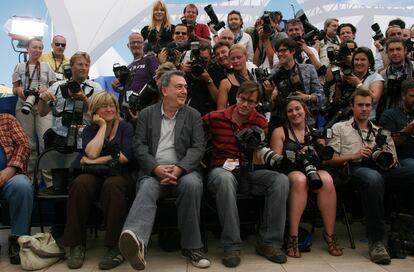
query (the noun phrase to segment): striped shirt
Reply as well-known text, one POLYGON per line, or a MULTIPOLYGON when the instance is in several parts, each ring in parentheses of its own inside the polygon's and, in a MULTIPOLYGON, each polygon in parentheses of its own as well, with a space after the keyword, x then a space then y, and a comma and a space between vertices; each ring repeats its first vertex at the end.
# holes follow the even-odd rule
POLYGON ((203 116, 203 124, 205 132, 210 135, 211 139, 212 148, 211 167, 221 167, 227 159, 240 159, 247 161, 246 155, 241 154, 241 147, 235 135, 245 128, 250 128, 256 126, 258 126, 263 129, 266 136, 268 132, 268 125, 264 116, 255 110, 253 112, 245 123, 240 126, 232 120, 232 115, 234 110, 237 105, 234 105, 223 110, 213 111, 203 116))

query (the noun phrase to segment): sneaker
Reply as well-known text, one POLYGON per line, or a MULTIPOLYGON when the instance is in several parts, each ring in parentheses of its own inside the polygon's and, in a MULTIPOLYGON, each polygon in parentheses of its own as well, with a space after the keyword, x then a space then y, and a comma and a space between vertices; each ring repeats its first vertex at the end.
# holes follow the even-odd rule
POLYGON ((132 231, 128 230, 124 230, 120 235, 119 244, 119 248, 121 253, 134 269, 139 270, 144 270, 146 266, 145 255, 145 247, 144 242, 135 235, 132 231))
POLYGON ((120 265, 124 260, 124 258, 117 247, 110 247, 102 258, 99 263, 99 269, 104 270, 108 270, 116 267, 120 265))
POLYGON ((280 249, 274 247, 270 245, 263 245, 257 244, 256 247, 256 252, 257 254, 266 258, 270 261, 273 262, 281 264, 287 262, 287 258, 285 253, 280 249))
POLYGON ((200 249, 182 249, 181 252, 183 257, 185 257, 189 260, 190 260, 193 265, 194 266, 198 268, 208 268, 210 265, 210 260, 202 253, 200 249))
POLYGON ((369 246, 369 253, 371 261, 377 264, 390 264, 391 260, 391 259, 388 252, 385 247, 382 241, 378 241, 371 243, 370 241, 369 246))
POLYGON ((240 250, 225 250, 224 253, 222 260, 223 265, 227 267, 237 267, 240 263, 240 250))
POLYGON ((18 242, 17 243, 18 237, 19 236, 13 235, 12 235, 8 237, 9 246, 8 247, 8 253, 9 259, 11 264, 17 265, 21 263, 20 258, 19 251, 20 253, 20 246, 18 242))
POLYGON ((77 245, 79 246, 71 247, 70 248, 69 256, 67 260, 67 264, 68 268, 73 269, 77 269, 82 267, 85 257, 85 250, 86 252, 85 246, 81 245, 77 245))

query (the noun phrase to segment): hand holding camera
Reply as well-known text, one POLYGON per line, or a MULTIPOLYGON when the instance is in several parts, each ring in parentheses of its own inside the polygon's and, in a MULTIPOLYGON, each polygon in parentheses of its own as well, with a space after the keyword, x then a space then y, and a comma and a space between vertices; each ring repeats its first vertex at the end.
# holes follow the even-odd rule
POLYGON ((50 102, 50 101, 54 102, 56 100, 56 96, 53 94, 46 91, 47 92, 40 93, 39 98, 40 96, 40 99, 46 102, 50 102))

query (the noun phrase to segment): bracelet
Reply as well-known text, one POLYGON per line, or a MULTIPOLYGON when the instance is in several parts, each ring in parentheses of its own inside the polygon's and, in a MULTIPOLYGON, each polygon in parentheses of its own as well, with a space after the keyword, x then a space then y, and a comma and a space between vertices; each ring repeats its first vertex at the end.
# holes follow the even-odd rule
POLYGON ((311 102, 311 95, 308 95, 308 102, 311 102))

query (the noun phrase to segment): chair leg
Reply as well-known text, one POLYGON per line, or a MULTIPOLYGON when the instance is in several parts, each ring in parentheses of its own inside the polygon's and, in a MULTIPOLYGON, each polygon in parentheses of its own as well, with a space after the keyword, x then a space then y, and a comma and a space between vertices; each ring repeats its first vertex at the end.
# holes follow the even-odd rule
POLYGON ((41 208, 41 202, 39 198, 37 199, 38 205, 39 221, 40 226, 42 234, 43 232, 44 234, 44 227, 42 215, 41 208))
POLYGON ((353 236, 347 211, 344 203, 342 201, 342 207, 344 215, 345 223, 347 230, 348 235, 350 243, 352 249, 354 249, 356 248, 353 236))

